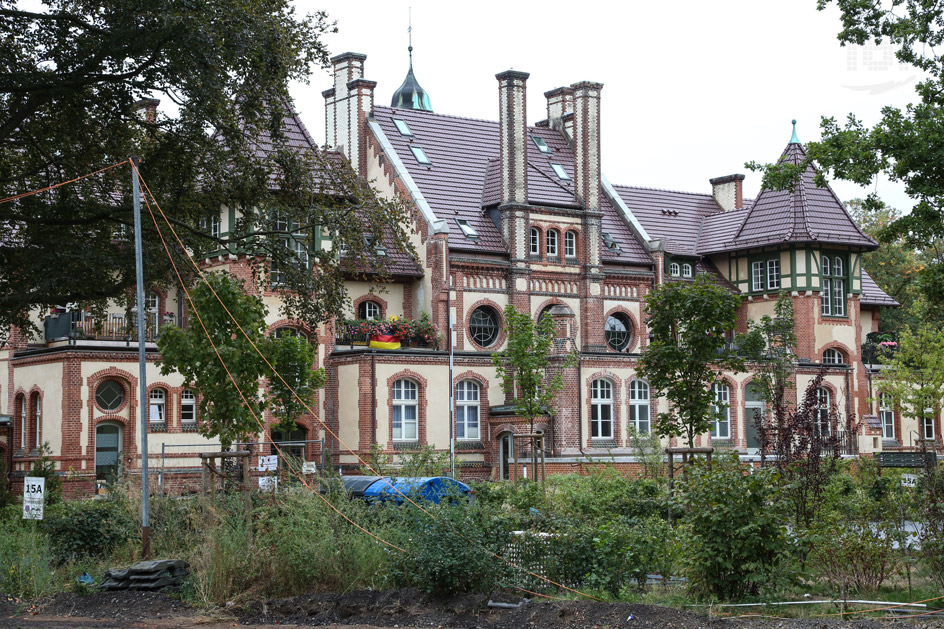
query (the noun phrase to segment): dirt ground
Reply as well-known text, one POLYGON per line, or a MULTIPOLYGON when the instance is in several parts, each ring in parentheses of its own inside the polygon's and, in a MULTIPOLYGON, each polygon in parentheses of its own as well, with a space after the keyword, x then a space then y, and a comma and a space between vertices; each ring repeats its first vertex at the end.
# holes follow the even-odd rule
MULTIPOLYGON (((343 594, 315 594, 213 611, 195 608, 165 594, 144 592, 100 592, 88 595, 62 594, 47 600, 29 603, 0 595, 0 627, 75 627, 196 628, 242 626, 248 625, 261 628, 315 626, 352 629, 375 629, 380 627, 461 629, 472 628, 513 629, 539 628, 558 629, 608 628, 669 629, 681 628, 750 629, 757 627, 775 629, 944 629, 944 619, 842 621, 834 619, 710 619, 705 615, 671 608, 620 603, 609 604, 592 601, 553 601, 527 602, 516 609, 494 609, 487 606, 488 596, 469 595, 442 601, 433 601, 412 590, 383 591, 360 591, 343 594)), ((493 594, 492 600, 514 603, 522 599, 504 594, 493 594)))

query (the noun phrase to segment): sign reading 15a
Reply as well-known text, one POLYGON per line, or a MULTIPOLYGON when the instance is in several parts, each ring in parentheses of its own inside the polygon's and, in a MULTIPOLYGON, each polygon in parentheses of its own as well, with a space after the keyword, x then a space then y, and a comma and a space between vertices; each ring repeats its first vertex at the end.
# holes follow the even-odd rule
POLYGON ((43 513, 45 489, 45 477, 25 477, 24 482, 23 517, 25 519, 43 520, 43 513))

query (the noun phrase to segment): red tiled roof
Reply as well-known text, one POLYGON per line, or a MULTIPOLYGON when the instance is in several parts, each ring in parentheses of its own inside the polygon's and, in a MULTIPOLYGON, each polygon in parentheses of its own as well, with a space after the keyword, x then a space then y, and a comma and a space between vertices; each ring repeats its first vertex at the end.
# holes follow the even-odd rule
POLYGON ((862 271, 862 293, 860 301, 861 305, 874 306, 898 307, 901 304, 883 291, 875 282, 864 268, 862 271))
POLYGON ((720 208, 714 200, 712 195, 617 185, 615 189, 628 208, 637 218, 651 238, 663 240, 666 251, 671 254, 691 256, 697 255, 697 245, 703 219, 708 216, 719 212, 720 208))
MULTIPOLYGON (((457 117, 428 112, 375 106, 373 116, 437 218, 445 220, 449 229, 450 249, 508 254, 499 229, 483 210, 500 204, 500 163, 499 126, 497 122, 457 117), (476 240, 465 238, 458 226, 456 219, 466 219, 480 237, 476 240), (416 161, 410 146, 421 147, 431 163, 427 166, 416 161), (395 127, 394 118, 406 122, 413 136, 404 136, 395 127)), ((549 128, 529 127, 528 135, 543 138, 551 153, 542 153, 532 141, 528 141, 528 201, 531 205, 577 209, 581 207, 574 194, 574 151, 560 132, 549 128), (560 164, 571 179, 561 180, 554 172, 551 164, 560 164)), ((609 263, 652 264, 651 257, 614 206, 605 200, 602 204, 603 227, 620 245, 620 251, 603 248, 603 260, 609 263)))

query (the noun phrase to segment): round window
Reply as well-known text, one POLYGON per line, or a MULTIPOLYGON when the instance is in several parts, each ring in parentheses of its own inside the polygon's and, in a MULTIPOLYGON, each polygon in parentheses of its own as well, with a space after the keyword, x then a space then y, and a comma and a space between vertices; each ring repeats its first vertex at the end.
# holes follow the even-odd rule
POLYGON ((619 351, 625 350, 630 344, 632 326, 627 316, 621 313, 616 313, 607 318, 605 329, 605 336, 607 344, 614 350, 619 351))
POLYGON ((474 310, 470 318, 469 331, 472 339, 481 347, 487 347, 493 344, 497 340, 499 332, 499 325, 498 316, 492 308, 486 306, 482 306, 474 310))
POLYGON ((106 411, 113 411, 118 409, 122 404, 124 400, 124 389, 119 383, 113 380, 106 380, 98 385, 96 392, 96 401, 99 407, 106 411))

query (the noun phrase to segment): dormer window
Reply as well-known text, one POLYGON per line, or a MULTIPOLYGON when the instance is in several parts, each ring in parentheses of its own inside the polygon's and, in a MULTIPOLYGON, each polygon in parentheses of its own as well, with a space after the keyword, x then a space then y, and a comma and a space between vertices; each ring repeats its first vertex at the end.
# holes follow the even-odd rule
POLYGON ((456 219, 456 222, 460 228, 466 238, 476 240, 479 238, 479 235, 469 223, 469 221, 464 219, 456 219))
POLYGON ((684 263, 686 264, 682 264, 681 271, 682 276, 688 278, 692 277, 692 265, 688 263, 684 263))
POLYGON ((423 150, 423 149, 417 146, 411 146, 410 148, 414 155, 417 161, 421 164, 431 164, 431 162, 423 150))
POLYGON ((398 119, 393 119, 394 124, 401 135, 406 136, 413 136, 413 134, 405 121, 398 119))
POLYGON ((535 136, 531 136, 532 140, 539 150, 543 153, 550 153, 551 150, 542 137, 535 136))
POLYGON ((559 164, 552 163, 551 166, 555 173, 560 179, 564 180, 568 180, 570 179, 563 167, 559 164))
POLYGON ((673 277, 679 277, 681 273, 680 272, 680 265, 673 261, 670 265, 670 275, 673 277))

